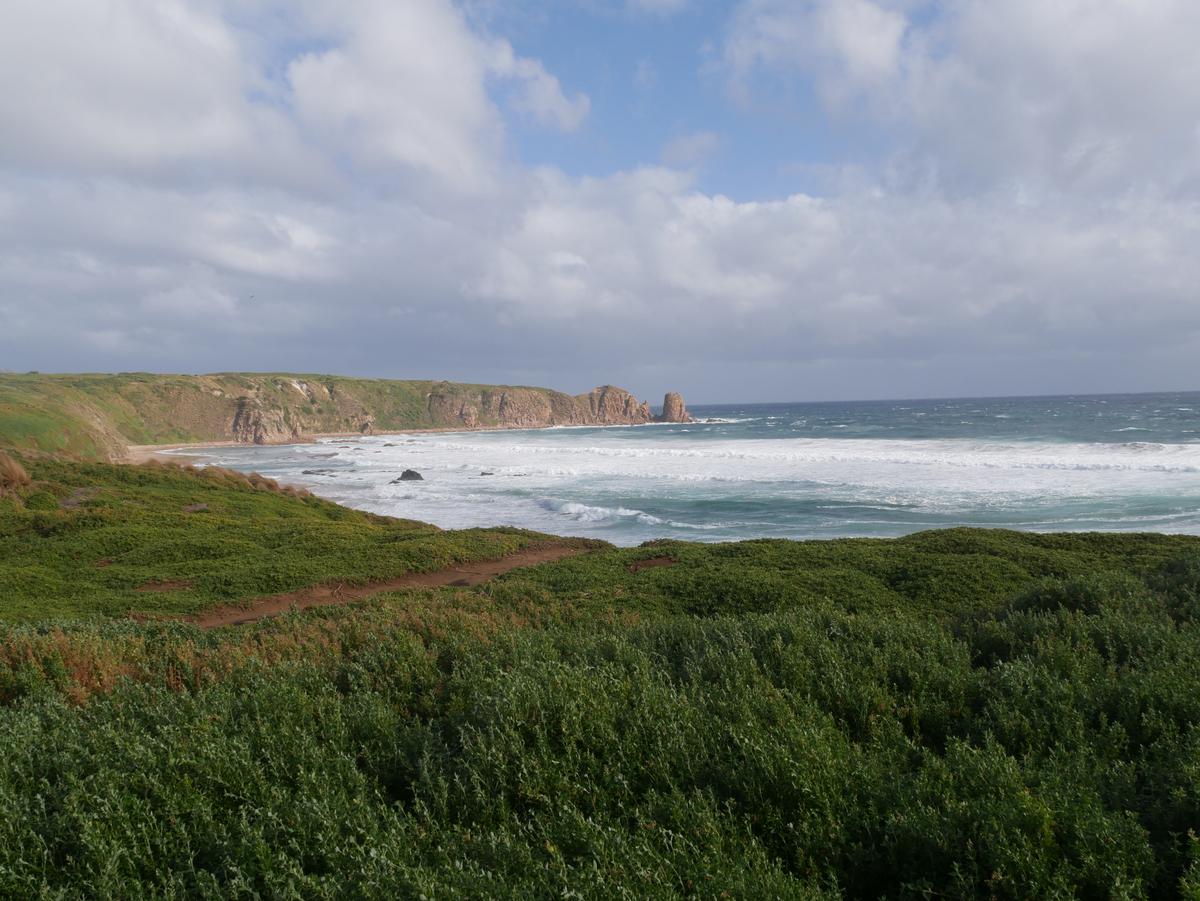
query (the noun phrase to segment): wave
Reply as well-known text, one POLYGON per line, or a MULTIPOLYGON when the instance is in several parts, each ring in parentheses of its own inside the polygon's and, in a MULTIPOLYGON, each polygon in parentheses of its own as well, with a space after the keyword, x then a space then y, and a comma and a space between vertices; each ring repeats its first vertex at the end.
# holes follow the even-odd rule
POLYGON ((798 419, 793 414, 777 423, 755 416, 752 426, 634 431, 626 429, 414 434, 398 439, 379 436, 339 448, 322 445, 301 448, 225 448, 218 454, 241 467, 301 481, 329 498, 380 513, 431 522, 447 528, 505 525, 572 534, 594 534, 622 544, 669 536, 698 541, 753 537, 831 537, 841 534, 901 534, 921 528, 960 524, 1034 529, 1155 529, 1200 533, 1200 443, 1159 443, 1127 418, 1101 426, 1125 431, 1090 442, 990 437, 854 437, 860 429, 820 438, 787 430, 798 419), (406 467, 425 475, 422 483, 391 484, 406 467))
MULTIPOLYGON (((1200 444, 1165 444, 1142 442, 1074 444, 1042 442, 981 442, 970 439, 797 439, 710 440, 681 437, 672 441, 615 446, 592 444, 470 444, 459 441, 438 442, 436 449, 444 453, 470 453, 526 463, 532 458, 573 457, 580 461, 624 459, 635 461, 707 461, 720 464, 737 463, 800 466, 808 464, 863 464, 984 469, 1111 471, 1193 474, 1200 473, 1200 444)), ((579 465, 560 467, 563 475, 580 474, 579 465)), ((657 472, 657 476, 671 478, 676 472, 657 472)))
POLYGON ((572 501, 560 501, 546 497, 538 502, 543 509, 566 516, 578 522, 595 523, 616 520, 635 520, 644 525, 661 525, 665 521, 639 510, 620 507, 614 508, 594 506, 572 501))
POLYGON ((608 507, 550 498, 541 498, 537 504, 546 511, 567 517, 577 522, 591 524, 614 524, 634 523, 644 526, 662 526, 682 530, 709 531, 736 528, 745 524, 729 522, 692 523, 670 519, 663 519, 641 510, 622 507, 608 507))

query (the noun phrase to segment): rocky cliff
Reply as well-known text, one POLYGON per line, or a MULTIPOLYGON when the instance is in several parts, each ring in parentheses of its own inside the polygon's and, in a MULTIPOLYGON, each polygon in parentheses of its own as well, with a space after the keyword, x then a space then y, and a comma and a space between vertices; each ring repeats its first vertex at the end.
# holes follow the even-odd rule
POLYGON ((611 386, 599 387, 586 394, 574 396, 539 388, 477 387, 441 383, 429 395, 428 406, 429 420, 433 427, 492 428, 535 428, 566 425, 619 425, 642 424, 654 421, 649 406, 622 389, 611 386))
POLYGON ((669 392, 664 396, 663 413, 657 417, 657 421, 667 423, 688 423, 694 421, 685 406, 682 396, 676 392, 669 392))
POLYGON ((114 375, 0 375, 0 445, 93 459, 121 459, 127 445, 227 441, 257 444, 288 443, 318 434, 379 432, 430 429, 533 428, 563 425, 631 425, 656 421, 648 405, 621 388, 606 385, 577 396, 535 387, 473 385, 447 382, 353 379, 319 375, 271 374, 159 375, 138 373, 114 375))

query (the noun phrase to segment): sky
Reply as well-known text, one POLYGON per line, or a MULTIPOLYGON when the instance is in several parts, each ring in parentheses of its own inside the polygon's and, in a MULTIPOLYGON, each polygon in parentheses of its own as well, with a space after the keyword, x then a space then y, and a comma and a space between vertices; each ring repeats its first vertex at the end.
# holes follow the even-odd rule
POLYGON ((0 369, 54 371, 294 371, 544 385, 574 392, 613 382, 655 401, 670 388, 699 403, 1200 389, 1200 3, 1189 0, 252 0, 6 0, 0 49, 0 369))

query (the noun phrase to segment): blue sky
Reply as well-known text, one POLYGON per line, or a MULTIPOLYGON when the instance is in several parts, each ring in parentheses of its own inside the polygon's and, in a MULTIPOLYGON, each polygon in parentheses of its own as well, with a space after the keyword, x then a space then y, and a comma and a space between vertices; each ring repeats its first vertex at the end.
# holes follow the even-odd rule
POLYGON ((1200 4, 1187 0, 852 0, 361 0, 13 0, 0 42, 0 98, 0 368, 52 370, 296 370, 548 385, 574 391, 615 382, 653 399, 674 388, 698 402, 1094 392, 1195 388, 1200 328, 1200 4))
POLYGON ((762 200, 798 192, 827 193, 829 167, 870 162, 880 151, 880 134, 849 116, 830 117, 814 96, 809 79, 772 80, 751 97, 735 97, 722 72, 718 45, 737 4, 709 2, 687 7, 672 15, 559 4, 535 14, 519 13, 498 19, 511 30, 512 42, 519 53, 541 59, 569 90, 582 90, 591 98, 591 114, 581 130, 556 134, 518 117, 513 132, 517 153, 527 165, 555 165, 576 176, 607 174, 669 159, 695 168, 697 188, 741 200, 762 200), (691 144, 694 156, 682 152, 691 144))

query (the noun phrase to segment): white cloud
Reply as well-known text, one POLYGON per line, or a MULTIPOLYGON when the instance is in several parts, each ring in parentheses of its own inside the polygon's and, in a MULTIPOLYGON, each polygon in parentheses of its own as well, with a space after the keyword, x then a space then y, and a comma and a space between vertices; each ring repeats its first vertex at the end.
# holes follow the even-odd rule
POLYGON ((495 75, 515 81, 520 88, 515 105, 518 109, 531 115, 541 123, 554 126, 566 131, 574 131, 584 122, 590 110, 590 99, 580 92, 569 98, 564 94, 557 78, 547 72, 539 61, 516 56, 507 41, 495 41, 491 48, 490 70, 495 75))
POLYGON ((685 168, 701 164, 709 158, 719 149, 721 142, 720 136, 710 131, 701 131, 679 136, 666 144, 661 153, 663 162, 670 166, 685 168))
POLYGON ((989 189, 1001 181, 1036 191, 1056 187, 1102 191, 1150 186, 1195 192, 1200 175, 1195 128, 1200 119, 1200 55, 1194 52, 1200 29, 1200 6, 1190 0, 1005 0, 744 0, 731 20, 721 55, 732 88, 744 98, 766 88, 757 81, 762 74, 811 76, 829 106, 882 124, 908 143, 908 152, 897 155, 895 171, 908 179, 964 190, 989 189))
POLYGON ((59 169, 96 173, 114 172, 141 178, 202 178, 211 171, 256 180, 284 181, 293 184, 315 176, 320 167, 315 157, 297 143, 294 127, 280 109, 246 99, 259 85, 256 71, 244 57, 231 29, 205 4, 190 4, 177 0, 147 3, 79 0, 16 0, 6 8, 0 35, 0 80, 7 87, 0 94, 0 164, 52 171, 59 169))
POLYGON ((819 72, 827 100, 843 102, 862 90, 881 84, 896 74, 908 22, 902 13, 872 0, 745 0, 736 12, 723 48, 724 62, 736 91, 745 95, 756 72, 761 69, 819 72))
POLYGON ((411 0, 402 4, 373 0, 353 5, 342 19, 346 34, 335 46, 299 57, 288 64, 287 75, 296 115, 316 141, 326 143, 366 167, 402 166, 433 175, 450 185, 473 191, 491 182, 502 133, 502 121, 484 89, 487 65, 478 42, 455 9, 439 0, 411 0))
POLYGON ((1064 368, 1093 379, 1179 378, 1191 372, 1200 334, 1200 210, 1197 206, 1200 78, 1191 49, 1200 26, 1192 7, 1169 0, 925 4, 860 0, 746 3, 731 24, 723 59, 748 92, 763 77, 816 77, 826 101, 902 135, 887 173, 862 172, 828 197, 797 195, 750 203, 700 191, 689 171, 719 144, 712 132, 686 133, 662 151, 665 164, 584 178, 515 164, 505 135, 508 118, 522 116, 557 129, 579 128, 589 111, 588 97, 565 88, 546 66, 472 24, 447 0, 230 4, 111 1, 103 6, 66 0, 20 0, 0 41, 0 78, 28 89, 0 96, 0 128, 22 139, 0 145, 0 359, 16 368, 296 368, 508 380, 515 369, 568 388, 633 376, 637 390, 695 386, 711 396, 837 396, 914 391, 1012 390, 1021 378, 1053 389, 1064 368), (80 37, 52 25, 68 13, 80 16, 80 37), (235 22, 252 15, 256 38, 235 22), (654 384, 636 382, 653 367, 654 384))

